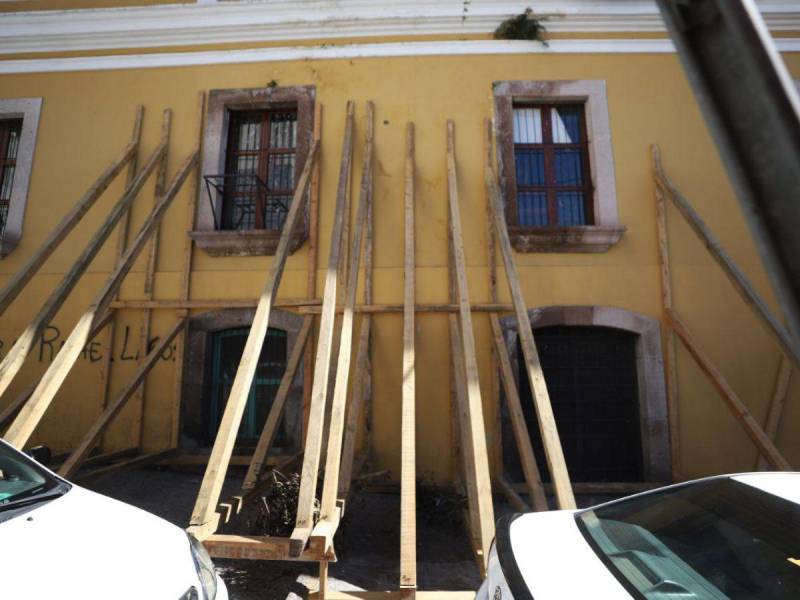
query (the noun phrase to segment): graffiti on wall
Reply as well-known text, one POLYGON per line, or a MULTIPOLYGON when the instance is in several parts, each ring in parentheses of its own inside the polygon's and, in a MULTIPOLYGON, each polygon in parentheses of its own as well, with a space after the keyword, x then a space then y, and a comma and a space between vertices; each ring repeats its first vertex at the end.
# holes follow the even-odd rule
MULTIPOLYGON (((39 338, 36 345, 31 353, 40 362, 51 362, 66 341, 67 337, 63 335, 61 329, 54 325, 48 325, 39 338)), ((121 348, 111 356, 111 361, 136 361, 142 358, 141 350, 138 346, 138 334, 132 335, 130 326, 125 326, 121 336, 121 348)), ((93 363, 99 362, 104 358, 107 348, 100 341, 89 341, 82 350, 81 359, 93 363)), ((176 354, 176 345, 172 344, 165 348, 160 357, 162 361, 174 362, 176 354)), ((13 346, 14 340, 10 343, 0 337, 0 359, 13 346)), ((148 341, 146 354, 150 352, 157 344, 160 338, 156 336, 148 341)))

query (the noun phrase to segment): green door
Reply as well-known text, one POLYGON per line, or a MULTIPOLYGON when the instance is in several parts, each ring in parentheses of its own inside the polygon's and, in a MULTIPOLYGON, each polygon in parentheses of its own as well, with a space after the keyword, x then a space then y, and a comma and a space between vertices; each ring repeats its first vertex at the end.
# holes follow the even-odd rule
MULTIPOLYGON (((237 438, 237 443, 250 446, 256 444, 274 399, 286 366, 287 337, 284 330, 270 328, 262 349, 237 438)), ((218 430, 249 332, 249 328, 234 328, 214 333, 212 339, 212 374, 208 426, 209 440, 213 442, 218 430)), ((283 422, 277 432, 274 445, 281 446, 285 437, 283 422)))

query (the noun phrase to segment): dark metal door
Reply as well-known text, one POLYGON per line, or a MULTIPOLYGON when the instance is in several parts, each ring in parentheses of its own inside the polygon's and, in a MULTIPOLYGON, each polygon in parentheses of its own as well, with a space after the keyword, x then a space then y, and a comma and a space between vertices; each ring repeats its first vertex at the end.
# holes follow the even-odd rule
MULTIPOLYGON (((642 450, 635 348, 637 336, 632 333, 604 327, 554 326, 536 329, 535 337, 571 480, 575 482, 627 482, 643 480, 642 450)), ((521 348, 518 347, 520 396, 543 480, 550 481, 521 348)), ((512 452, 516 469, 510 468, 512 475, 518 468, 518 454, 512 452)))

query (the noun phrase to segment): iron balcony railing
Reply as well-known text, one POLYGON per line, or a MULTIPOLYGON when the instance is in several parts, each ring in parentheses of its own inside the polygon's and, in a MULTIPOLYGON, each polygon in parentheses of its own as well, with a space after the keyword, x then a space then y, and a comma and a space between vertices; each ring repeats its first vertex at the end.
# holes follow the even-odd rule
POLYGON ((244 230, 255 229, 280 230, 288 211, 288 204, 292 197, 270 191, 265 182, 255 174, 225 174, 221 175, 204 175, 208 199, 212 212, 215 230, 244 230))

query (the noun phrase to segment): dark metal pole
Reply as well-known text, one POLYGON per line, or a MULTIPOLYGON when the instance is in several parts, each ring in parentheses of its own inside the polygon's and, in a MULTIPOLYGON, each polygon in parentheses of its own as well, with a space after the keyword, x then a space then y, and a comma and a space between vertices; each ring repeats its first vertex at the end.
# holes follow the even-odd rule
POLYGON ((656 0, 740 201, 741 206, 795 339, 800 339, 800 99, 753 0, 656 0))

